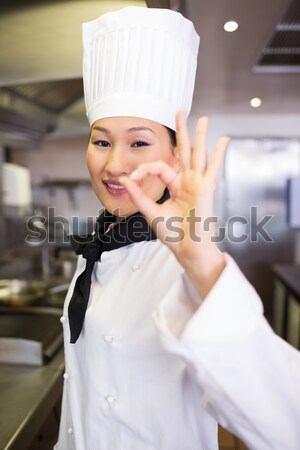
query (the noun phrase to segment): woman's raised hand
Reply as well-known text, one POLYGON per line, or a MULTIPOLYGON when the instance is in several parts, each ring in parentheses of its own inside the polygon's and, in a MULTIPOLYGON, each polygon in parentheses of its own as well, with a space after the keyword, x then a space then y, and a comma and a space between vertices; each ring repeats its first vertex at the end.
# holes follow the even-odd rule
POLYGON ((163 161, 141 164, 128 178, 124 177, 120 180, 138 209, 146 218, 158 236, 173 252, 192 280, 202 298, 206 296, 225 266, 224 258, 213 241, 215 219, 214 215, 214 191, 220 175, 229 138, 224 136, 218 140, 210 161, 208 162, 206 145, 207 129, 207 118, 202 118, 198 121, 195 134, 195 142, 192 148, 190 141, 186 121, 181 110, 177 115, 177 131, 176 135, 178 160, 180 168, 178 172, 163 161), (147 196, 135 182, 143 179, 148 175, 157 176, 168 188, 172 197, 161 205, 147 196))

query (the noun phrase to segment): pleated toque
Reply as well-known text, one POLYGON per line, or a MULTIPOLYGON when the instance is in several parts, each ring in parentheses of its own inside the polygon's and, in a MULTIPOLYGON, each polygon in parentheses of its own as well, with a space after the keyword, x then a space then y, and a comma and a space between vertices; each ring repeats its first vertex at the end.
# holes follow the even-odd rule
POLYGON ((97 119, 122 116, 139 117, 155 121, 172 129, 176 130, 175 119, 176 113, 179 109, 183 109, 187 118, 191 110, 197 63, 197 57, 200 39, 192 22, 183 17, 180 13, 166 9, 161 9, 137 7, 127 7, 118 11, 107 13, 92 21, 83 24, 83 76, 85 101, 88 121, 91 126, 97 119))

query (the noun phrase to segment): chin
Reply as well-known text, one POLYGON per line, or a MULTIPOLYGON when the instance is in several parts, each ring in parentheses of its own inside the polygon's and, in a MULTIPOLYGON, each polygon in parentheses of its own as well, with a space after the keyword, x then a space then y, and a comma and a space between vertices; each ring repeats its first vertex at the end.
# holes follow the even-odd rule
POLYGON ((101 203, 106 210, 110 213, 118 217, 127 217, 137 212, 137 208, 133 205, 127 205, 121 204, 117 201, 113 201, 98 197, 101 203))

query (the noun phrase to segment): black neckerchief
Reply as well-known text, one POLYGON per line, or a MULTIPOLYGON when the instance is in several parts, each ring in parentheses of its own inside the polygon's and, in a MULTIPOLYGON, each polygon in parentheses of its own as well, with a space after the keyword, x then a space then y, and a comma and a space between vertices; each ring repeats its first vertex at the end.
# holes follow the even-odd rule
MULTIPOLYGON (((95 233, 84 238, 77 236, 71 236, 71 244, 77 255, 81 254, 86 260, 86 268, 77 278, 71 300, 69 304, 68 311, 71 338, 69 343, 75 343, 80 335, 82 328, 89 299, 91 283, 91 278, 95 262, 101 260, 101 256, 103 252, 112 250, 138 242, 154 240, 157 238, 144 216, 138 212, 128 217, 109 229, 109 225, 116 221, 116 217, 104 209, 97 221, 95 233)), ((170 198, 169 190, 166 187, 163 196, 156 202, 160 204, 170 198)))

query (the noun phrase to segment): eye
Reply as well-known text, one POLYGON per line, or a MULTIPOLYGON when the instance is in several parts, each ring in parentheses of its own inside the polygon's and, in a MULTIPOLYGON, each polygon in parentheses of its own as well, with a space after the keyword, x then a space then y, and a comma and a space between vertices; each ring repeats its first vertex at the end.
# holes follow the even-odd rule
POLYGON ((132 147, 139 147, 148 146, 149 144, 147 142, 143 141, 138 141, 134 142, 131 146, 132 147))
POLYGON ((100 147, 109 147, 110 145, 111 144, 107 141, 103 140, 97 140, 93 142, 93 145, 96 145, 100 147))

